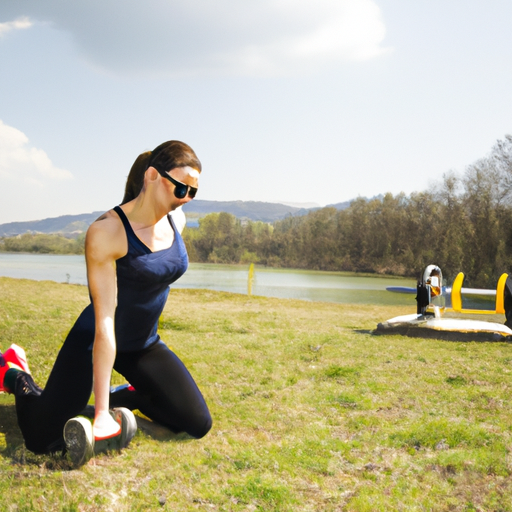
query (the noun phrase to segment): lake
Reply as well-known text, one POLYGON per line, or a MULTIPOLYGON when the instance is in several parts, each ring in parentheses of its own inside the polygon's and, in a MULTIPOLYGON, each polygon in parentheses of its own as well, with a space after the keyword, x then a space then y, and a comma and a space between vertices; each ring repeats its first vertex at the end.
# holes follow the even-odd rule
MULTIPOLYGON (((252 291, 253 295, 283 298, 344 303, 407 305, 415 306, 414 295, 386 292, 386 286, 406 286, 415 287, 415 280, 408 279, 374 276, 362 276, 345 273, 280 269, 261 267, 256 265, 252 291)), ((73 255, 56 255, 5 253, 0 253, 0 276, 38 280, 47 280, 86 285, 85 257, 73 255)), ((175 288, 192 288, 207 289, 247 294, 248 265, 224 265, 191 263, 186 274, 171 286, 175 288)))

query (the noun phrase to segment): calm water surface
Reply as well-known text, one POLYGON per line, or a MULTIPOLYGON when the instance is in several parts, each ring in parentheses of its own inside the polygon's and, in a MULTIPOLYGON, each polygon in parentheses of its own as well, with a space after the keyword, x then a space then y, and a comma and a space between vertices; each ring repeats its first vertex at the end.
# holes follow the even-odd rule
MULTIPOLYGON (((389 286, 415 286, 415 281, 410 279, 357 276, 332 272, 304 271, 266 268, 256 266, 252 295, 343 303, 415 305, 414 296, 388 292, 384 289, 389 286)), ((0 276, 82 284, 87 284, 84 256, 65 255, 18 254, 0 253, 0 276)), ((190 264, 187 273, 174 284, 173 288, 198 288, 247 294, 248 266, 240 266, 205 264, 190 264)))

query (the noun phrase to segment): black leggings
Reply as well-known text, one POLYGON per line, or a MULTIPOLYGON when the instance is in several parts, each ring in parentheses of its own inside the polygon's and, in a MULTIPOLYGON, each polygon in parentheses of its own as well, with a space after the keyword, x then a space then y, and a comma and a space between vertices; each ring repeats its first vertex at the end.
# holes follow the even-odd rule
MULTIPOLYGON (((212 421, 208 408, 201 393, 192 377, 182 362, 161 340, 144 350, 117 354, 114 367, 136 390, 111 394, 110 407, 126 407, 140 410, 144 415, 176 432, 185 432, 194 437, 201 438, 211 429, 212 421)), ((36 453, 47 453, 57 451, 64 447, 62 433, 65 422, 83 411, 91 395, 93 379, 91 341, 75 324, 59 353, 47 383, 41 395, 16 396, 18 423, 28 449, 36 453)))

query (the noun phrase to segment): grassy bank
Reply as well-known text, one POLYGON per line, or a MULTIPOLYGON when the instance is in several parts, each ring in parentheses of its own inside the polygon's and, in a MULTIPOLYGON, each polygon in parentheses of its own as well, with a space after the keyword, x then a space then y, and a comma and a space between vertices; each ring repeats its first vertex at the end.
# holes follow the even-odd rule
MULTIPOLYGON (((140 429, 130 447, 118 455, 97 457, 92 464, 74 471, 60 457, 36 456, 25 450, 16 423, 13 397, 0 394, 0 510, 130 511, 134 510, 319 511, 366 511, 397 510, 512 511, 512 413, 508 404, 511 392, 512 346, 504 343, 462 343, 372 335, 376 323, 396 315, 414 311, 414 307, 344 305, 264 298, 196 290, 172 290, 161 323, 161 335, 191 369, 211 408, 215 426, 207 437, 198 441, 173 436, 163 429, 140 429)), ((0 349, 16 342, 26 348, 35 379, 43 385, 67 330, 88 301, 87 290, 81 286, 0 278, 0 349)), ((114 383, 124 382, 117 374, 114 383)))

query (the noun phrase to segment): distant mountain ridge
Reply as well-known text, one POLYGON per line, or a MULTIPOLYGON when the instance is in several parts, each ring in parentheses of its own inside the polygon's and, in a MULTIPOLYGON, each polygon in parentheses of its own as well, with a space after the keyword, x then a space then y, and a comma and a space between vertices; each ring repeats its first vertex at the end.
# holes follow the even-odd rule
MULTIPOLYGON (((184 205, 183 210, 191 220, 196 219, 191 225, 197 225, 197 219, 210 213, 227 212, 239 218, 254 221, 273 222, 291 215, 296 217, 321 208, 302 208, 275 203, 252 201, 219 201, 195 200, 184 205)), ((5 237, 28 233, 56 233, 68 236, 75 236, 86 231, 89 225, 101 215, 102 211, 76 215, 67 215, 39 220, 20 222, 15 222, 0 224, 0 236, 5 237)), ((329 206, 339 209, 348 208, 350 201, 329 206)))
POLYGON ((302 215, 310 211, 307 209, 275 203, 252 201, 218 201, 198 200, 187 203, 183 207, 183 211, 187 214, 195 214, 201 216, 211 213, 227 212, 241 219, 246 219, 254 221, 271 222, 282 219, 289 215, 302 215))
POLYGON ((79 234, 87 230, 88 226, 104 212, 97 211, 92 213, 75 215, 67 215, 40 220, 19 222, 15 222, 0 224, 0 236, 13 236, 26 233, 57 233, 65 235, 70 235, 79 234))

